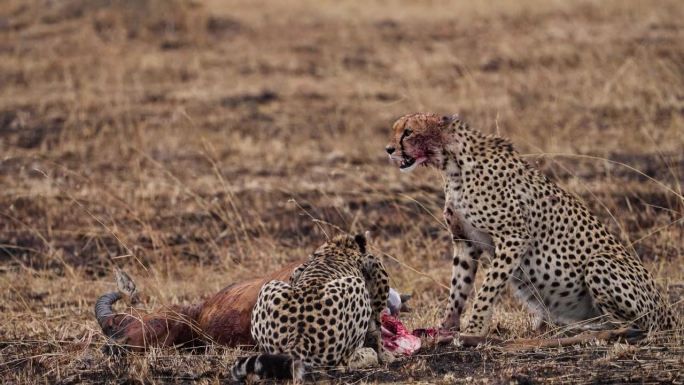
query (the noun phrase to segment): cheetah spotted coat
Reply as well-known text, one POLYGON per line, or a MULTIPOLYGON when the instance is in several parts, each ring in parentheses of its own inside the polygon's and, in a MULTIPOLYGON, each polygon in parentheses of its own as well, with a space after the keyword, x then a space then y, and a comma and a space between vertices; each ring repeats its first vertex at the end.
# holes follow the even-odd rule
POLYGON ((512 285, 520 299, 538 315, 538 320, 569 324, 607 324, 603 321, 633 325, 645 331, 674 328, 677 320, 652 277, 637 257, 629 253, 579 199, 565 191, 523 160, 508 141, 496 136, 486 136, 471 128, 456 117, 441 117, 430 114, 413 114, 402 117, 394 123, 391 143, 385 149, 403 170, 412 170, 421 164, 440 169, 446 178, 444 215, 452 236, 454 250, 449 310, 443 327, 458 329, 466 301, 470 295, 481 255, 486 251, 493 257, 483 283, 474 299, 472 315, 465 330, 468 335, 486 335, 495 302, 507 284, 512 285))
MULTIPOLYGON (((387 273, 379 260, 367 252, 365 236, 339 236, 321 246, 311 255, 310 259, 295 270, 288 283, 276 280, 268 282, 261 290, 253 311, 251 331, 260 349, 269 354, 282 354, 294 364, 301 363, 304 369, 312 367, 338 366, 365 367, 387 359, 389 355, 382 346, 380 323, 380 318, 389 294, 389 285, 387 273), (371 347, 364 349, 364 342, 371 347)), ((248 357, 234 365, 233 373, 235 378, 240 379, 250 372, 248 357)), ((250 370, 257 373, 260 366, 263 372, 265 359, 253 356, 250 370)), ((276 377, 295 378, 302 375, 285 371, 285 375, 276 377)))

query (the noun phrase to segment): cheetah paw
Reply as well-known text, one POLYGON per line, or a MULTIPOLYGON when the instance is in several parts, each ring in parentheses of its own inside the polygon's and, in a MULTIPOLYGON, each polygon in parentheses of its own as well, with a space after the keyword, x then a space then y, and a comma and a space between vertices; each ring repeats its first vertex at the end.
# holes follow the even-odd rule
POLYGON ((378 354, 378 358, 381 363, 389 363, 394 362, 396 358, 395 357, 392 353, 382 348, 378 354))

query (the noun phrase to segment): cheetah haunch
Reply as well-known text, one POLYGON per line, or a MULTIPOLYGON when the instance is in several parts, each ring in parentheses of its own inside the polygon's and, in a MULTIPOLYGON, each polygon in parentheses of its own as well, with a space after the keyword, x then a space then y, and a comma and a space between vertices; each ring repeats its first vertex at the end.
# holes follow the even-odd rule
POLYGON ((260 349, 267 353, 239 359, 232 368, 233 377, 238 381, 247 377, 291 379, 301 379, 306 369, 312 367, 344 365, 353 368, 365 367, 393 358, 382 346, 381 331, 381 313, 385 306, 389 292, 388 277, 380 261, 366 251, 366 238, 360 234, 356 236, 339 236, 322 245, 311 255, 310 259, 294 271, 288 283, 278 280, 269 281, 261 290, 252 314, 251 331, 260 349))
POLYGON ((459 329, 461 313, 472 288, 480 256, 484 250, 492 256, 492 262, 474 302, 472 315, 465 330, 466 335, 483 336, 487 334, 495 302, 507 283, 513 285, 519 298, 539 316, 538 320, 568 324, 588 321, 594 325, 606 321, 635 326, 643 331, 673 329, 676 322, 674 314, 659 291, 653 279, 637 257, 630 255, 578 199, 563 190, 523 160, 508 141, 496 136, 486 136, 471 128, 457 117, 418 113, 401 117, 393 125, 392 138, 386 149, 391 158, 398 161, 401 171, 411 171, 421 164, 441 169, 446 178, 444 215, 452 235, 454 251, 449 311, 443 324, 445 328, 459 329))

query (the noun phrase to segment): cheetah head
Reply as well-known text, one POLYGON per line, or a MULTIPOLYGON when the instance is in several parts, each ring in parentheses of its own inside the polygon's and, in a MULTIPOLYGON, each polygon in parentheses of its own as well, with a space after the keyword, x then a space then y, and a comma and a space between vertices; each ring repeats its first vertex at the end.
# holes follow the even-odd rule
POLYGON ((421 113, 416 113, 402 116, 393 124, 391 141, 385 148, 391 159, 398 162, 400 170, 406 172, 411 171, 421 164, 437 166, 442 164, 443 151, 446 141, 445 128, 449 126, 455 117, 421 113))
POLYGON ((352 256, 362 256, 368 253, 367 247, 368 241, 368 231, 364 234, 358 234, 353 236, 349 235, 340 235, 336 236, 318 248, 314 254, 317 255, 339 254, 352 256))

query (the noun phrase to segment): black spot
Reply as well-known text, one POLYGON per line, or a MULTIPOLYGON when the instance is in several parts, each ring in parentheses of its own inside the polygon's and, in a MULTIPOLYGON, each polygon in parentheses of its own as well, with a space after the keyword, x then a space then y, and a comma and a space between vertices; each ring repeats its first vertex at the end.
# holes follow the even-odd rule
POLYGON ((359 247, 360 251, 365 254, 366 252, 367 241, 364 235, 362 234, 356 234, 354 238, 355 241, 359 247))

